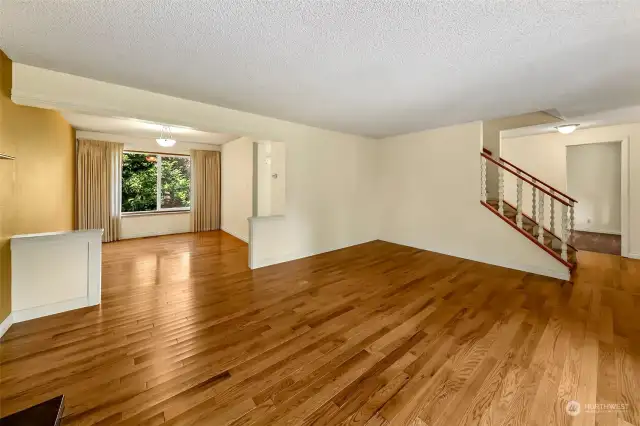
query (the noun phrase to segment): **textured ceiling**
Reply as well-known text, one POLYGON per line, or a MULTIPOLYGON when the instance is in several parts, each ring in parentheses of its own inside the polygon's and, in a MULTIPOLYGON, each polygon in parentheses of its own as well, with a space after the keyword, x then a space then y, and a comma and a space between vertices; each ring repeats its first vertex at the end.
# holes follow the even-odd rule
MULTIPOLYGON (((154 139, 159 137, 162 130, 168 124, 156 123, 128 118, 95 116, 95 115, 82 114, 74 112, 64 111, 62 114, 66 120, 73 127, 78 130, 115 134, 154 139)), ((188 142, 220 145, 238 138, 237 136, 227 134, 204 132, 189 128, 178 126, 168 126, 171 130, 173 139, 183 142, 188 142)))
POLYGON ((640 103, 640 0, 522 0, 518 1, 304 0, 253 1, 209 0, 100 0, 96 1, 0 0, 0 46, 14 61, 147 90, 345 132, 373 136, 386 136, 456 123, 555 108, 565 115, 578 115, 640 103))

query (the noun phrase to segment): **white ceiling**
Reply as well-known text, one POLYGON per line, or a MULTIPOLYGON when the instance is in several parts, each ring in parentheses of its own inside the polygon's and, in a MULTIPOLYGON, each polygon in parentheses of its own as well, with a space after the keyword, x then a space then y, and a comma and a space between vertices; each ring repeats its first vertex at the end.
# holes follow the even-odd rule
POLYGON ((640 104, 640 0, 523 0, 517 1, 419 0, 281 0, 277 1, 237 0, 185 1, 163 0, 99 0, 95 1, 3 0, 0 15, 0 46, 14 61, 142 89, 345 132, 380 137, 468 121, 493 118, 555 108, 568 117, 640 104))
POLYGON ((71 126, 77 130, 131 136, 138 138, 154 139, 159 137, 163 127, 169 127, 171 131, 173 138, 180 142, 189 142, 220 145, 238 138, 238 136, 226 134, 204 132, 189 128, 145 121, 130 118, 110 117, 106 117, 83 114, 63 110, 62 114, 65 119, 71 126))
POLYGON ((565 121, 561 123, 544 124, 507 130, 501 132, 501 138, 509 138, 527 136, 539 134, 552 133, 557 131, 556 127, 560 124, 579 124, 579 129, 583 129, 621 124, 635 123, 640 122, 640 105, 631 107, 604 111, 592 114, 570 117, 563 117, 565 121))

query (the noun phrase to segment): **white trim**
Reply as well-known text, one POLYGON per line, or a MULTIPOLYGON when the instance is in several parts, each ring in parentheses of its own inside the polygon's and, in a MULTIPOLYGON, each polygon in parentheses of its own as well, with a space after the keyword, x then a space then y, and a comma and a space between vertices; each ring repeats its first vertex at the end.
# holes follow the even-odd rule
POLYGON ((9 314, 0 324, 0 337, 1 339, 8 330, 9 330, 10 326, 14 323, 13 319, 13 315, 14 314, 10 313, 9 314))
POLYGON ((223 228, 221 228, 222 231, 244 242, 248 244, 248 238, 242 237, 238 235, 235 233, 223 228))
POLYGON ((621 256, 629 256, 630 244, 630 162, 630 137, 628 136, 621 140, 621 237, 621 256))
MULTIPOLYGON (((568 157, 568 148, 571 146, 578 146, 609 143, 620 143, 621 161, 621 230, 619 233, 608 230, 583 230, 576 228, 574 229, 577 231, 603 233, 617 235, 621 235, 621 256, 626 257, 632 257, 629 255, 630 239, 630 148, 630 135, 620 139, 591 143, 569 144, 565 145, 565 165, 568 157)), ((568 172, 566 178, 565 186, 569 191, 568 184, 568 172)))
POLYGON ((305 253, 297 254, 285 253, 275 258, 270 257, 261 259, 259 263, 253 264, 253 254, 250 247, 249 254, 250 262, 249 269, 257 269, 261 268, 289 262, 310 257, 322 254, 340 250, 376 241, 376 239, 370 239, 357 242, 351 244, 324 249, 317 250, 305 253))
POLYGON ((35 307, 12 312, 14 322, 17 323, 37 318, 43 317, 90 306, 89 301, 87 297, 82 297, 80 298, 72 299, 52 304, 35 307))
POLYGON ((640 254, 636 253, 628 253, 625 257, 633 259, 637 259, 640 260, 640 254))

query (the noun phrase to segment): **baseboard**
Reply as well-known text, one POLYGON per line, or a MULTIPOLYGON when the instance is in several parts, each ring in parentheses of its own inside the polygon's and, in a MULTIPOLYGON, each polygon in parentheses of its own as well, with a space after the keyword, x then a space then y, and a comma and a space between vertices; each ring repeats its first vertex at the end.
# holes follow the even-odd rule
POLYGON ((639 259, 640 261, 640 254, 636 253, 630 253, 626 256, 625 257, 633 259, 639 259))
POLYGON ((13 323, 13 314, 11 313, 0 324, 0 338, 4 337, 3 336, 8 330, 13 323))
POLYGON ((72 299, 52 304, 46 305, 15 311, 12 312, 13 322, 17 323, 37 318, 43 317, 90 306, 89 301, 87 297, 82 297, 80 298, 72 299))
POLYGON ((222 231, 248 244, 248 238, 242 237, 238 235, 235 233, 223 228, 221 228, 222 231))
POLYGON ((325 253, 336 251, 364 244, 378 240, 376 239, 372 239, 347 245, 328 249, 322 249, 317 251, 306 253, 295 254, 287 253, 283 255, 278 258, 265 258, 261 259, 261 262, 257 262, 249 267, 252 269, 257 269, 270 266, 297 260, 318 255, 325 253))

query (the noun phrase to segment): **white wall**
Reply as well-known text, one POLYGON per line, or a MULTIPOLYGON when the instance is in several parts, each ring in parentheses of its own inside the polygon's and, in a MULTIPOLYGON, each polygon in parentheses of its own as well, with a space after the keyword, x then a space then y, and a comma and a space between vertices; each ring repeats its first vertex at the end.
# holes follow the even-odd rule
POLYGON ((271 171, 272 175, 271 180, 271 215, 284 215, 286 207, 286 147, 284 143, 276 142, 271 142, 271 171))
POLYGON ((222 213, 221 224, 222 230, 246 242, 249 240, 249 228, 248 219, 252 214, 253 168, 253 141, 248 138, 240 138, 222 145, 221 164, 222 183, 221 188, 221 209, 222 213))
POLYGON ((329 138, 310 134, 308 137, 286 142, 286 200, 285 215, 253 218, 251 226, 251 266, 258 267, 283 262, 370 241, 377 239, 377 220, 379 212, 374 208, 375 174, 375 160, 376 142, 364 138, 342 135, 329 138))
POLYGON ((567 146, 567 188, 571 196, 581 201, 575 206, 575 229, 582 231, 621 234, 621 142, 615 142, 567 146))
POLYGON ((286 147, 284 143, 267 141, 255 142, 255 150, 254 181, 257 189, 254 195, 254 202, 255 216, 278 216, 286 214, 286 147))
POLYGON ((184 233, 190 232, 191 228, 190 212, 172 212, 170 213, 130 215, 124 215, 121 220, 121 239, 127 239, 164 235, 184 233))
POLYGON ((253 231, 250 249, 257 264, 265 266, 267 258, 275 262, 282 262, 377 239, 377 213, 372 207, 372 203, 378 196, 374 191, 375 142, 367 138, 330 131, 258 115, 154 93, 21 64, 13 62, 12 100, 18 104, 98 115, 125 117, 191 127, 204 131, 244 135, 256 140, 280 141, 286 144, 287 165, 286 188, 286 217, 277 225, 278 240, 276 245, 270 246, 276 226, 266 222, 253 231))
POLYGON ((262 217, 271 215, 271 142, 260 141, 262 142, 256 142, 255 149, 255 180, 256 190, 254 196, 255 210, 253 215, 262 217))
MULTIPOLYGON (((640 123, 610 126, 580 130, 568 135, 554 133, 514 138, 502 138, 502 156, 517 165, 562 191, 567 191, 566 152, 567 146, 628 140, 628 163, 623 165, 623 175, 628 168, 629 186, 626 190, 628 197, 628 246, 629 256, 640 258, 640 123)), ((510 184, 506 182, 506 191, 515 194, 515 183, 510 184)), ((623 237, 623 248, 625 242, 623 237)))
POLYGON ((471 123, 385 139, 379 142, 378 163, 378 188, 381 195, 378 207, 382 212, 379 237, 383 240, 469 259, 565 279, 569 277, 567 268, 509 226, 480 203, 480 154, 482 147, 482 122, 471 123))
POLYGON ((279 141, 286 143, 286 215, 281 217, 256 220, 252 223, 250 250, 254 267, 287 261, 373 240, 381 236, 387 240, 515 268, 557 275, 559 263, 499 220, 479 204, 479 155, 482 145, 482 130, 479 123, 461 126, 460 131, 449 128, 413 135, 377 141, 247 113, 14 63, 12 100, 18 104, 101 115, 128 117, 192 127, 204 131, 243 135, 259 140, 279 141))

